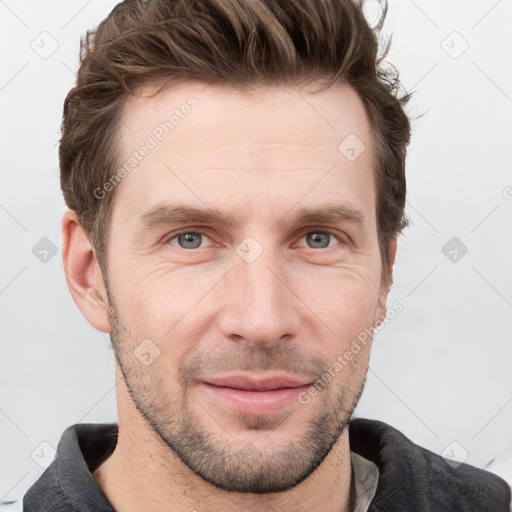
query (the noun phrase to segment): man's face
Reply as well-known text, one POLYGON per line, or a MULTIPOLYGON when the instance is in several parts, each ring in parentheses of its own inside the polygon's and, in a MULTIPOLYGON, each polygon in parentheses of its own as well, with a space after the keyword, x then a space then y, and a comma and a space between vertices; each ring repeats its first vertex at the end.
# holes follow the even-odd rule
POLYGON ((146 144, 151 150, 117 187, 108 246, 108 283, 112 343, 133 403, 156 434, 195 473, 219 488, 239 492, 278 492, 297 485, 320 465, 345 428, 365 384, 370 343, 361 345, 361 350, 332 377, 334 364, 363 330, 372 326, 384 310, 386 291, 381 285, 381 271, 376 222, 376 196, 371 128, 362 103, 353 90, 342 86, 318 93, 279 88, 257 88, 250 96, 224 88, 187 83, 148 99, 139 97, 130 100, 123 116, 122 140, 124 161, 146 144), (267 377, 291 376, 306 387, 285 391, 239 391, 204 383, 218 378, 246 376, 258 382, 267 377), (298 218, 304 209, 322 213, 341 205, 333 218, 298 218), (185 209, 214 210, 224 221, 186 213, 185 209), (178 108, 180 115, 172 130, 157 130, 178 108), (304 401, 304 393, 318 380, 326 385, 315 395, 304 401), (181 108, 191 96, 195 99, 193 108, 181 108), (322 376, 331 369, 329 382, 322 376), (179 215, 170 210, 180 206, 179 215))

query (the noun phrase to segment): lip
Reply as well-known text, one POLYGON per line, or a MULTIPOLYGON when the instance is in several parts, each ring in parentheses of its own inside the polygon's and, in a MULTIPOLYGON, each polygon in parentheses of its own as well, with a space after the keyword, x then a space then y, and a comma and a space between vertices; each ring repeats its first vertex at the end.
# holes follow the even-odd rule
POLYGON ((282 374, 266 377, 255 378, 240 374, 221 377, 213 377, 203 380, 204 383, 220 387, 226 387, 236 389, 251 391, 267 391, 285 388, 294 388, 304 386, 310 384, 310 381, 282 374))
POLYGON ((235 376, 210 378, 200 383, 201 389, 217 403, 247 415, 263 415, 276 413, 283 409, 299 402, 298 398, 300 394, 308 389, 312 383, 289 376, 277 376, 262 378, 253 378, 242 375, 233 375, 235 376))

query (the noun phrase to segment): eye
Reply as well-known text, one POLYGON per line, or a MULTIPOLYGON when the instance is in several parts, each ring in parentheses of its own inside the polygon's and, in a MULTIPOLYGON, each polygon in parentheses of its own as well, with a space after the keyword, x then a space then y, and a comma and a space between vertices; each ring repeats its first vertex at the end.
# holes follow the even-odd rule
MULTIPOLYGON (((199 231, 182 231, 175 234, 166 241, 168 243, 181 249, 190 250, 201 248, 204 241, 210 239, 206 233, 199 231)), ((317 230, 313 231, 310 231, 304 234, 301 239, 305 238, 310 249, 327 249, 337 244, 331 242, 337 241, 343 245, 344 240, 338 235, 330 231, 317 230)))
POLYGON ((168 241, 172 245, 176 245, 171 242, 176 239, 178 244, 178 247, 184 249, 196 249, 200 247, 202 242, 204 238, 209 239, 209 238, 205 233, 201 232, 187 231, 183 231, 185 232, 178 233, 172 236, 168 241))
POLYGON ((339 236, 329 231, 311 231, 305 234, 302 238, 306 237, 306 240, 310 248, 317 248, 323 249, 333 247, 328 244, 333 241, 343 242, 339 236))

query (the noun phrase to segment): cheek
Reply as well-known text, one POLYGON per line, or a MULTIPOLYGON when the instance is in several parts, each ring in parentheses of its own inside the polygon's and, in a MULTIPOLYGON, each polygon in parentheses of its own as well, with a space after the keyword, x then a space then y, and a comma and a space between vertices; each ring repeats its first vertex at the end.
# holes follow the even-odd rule
POLYGON ((377 276, 373 275, 364 267, 352 268, 331 268, 326 272, 312 271, 309 276, 305 271, 301 275, 300 284, 297 288, 297 293, 304 303, 326 324, 342 339, 355 335, 372 323, 379 294, 377 276))
POLYGON ((218 282, 219 277, 210 270, 208 274, 197 267, 194 273, 174 270, 167 265, 154 265, 148 273, 143 269, 133 270, 123 267, 127 277, 118 274, 113 290, 114 297, 122 323, 128 330, 133 346, 148 338, 159 347, 163 360, 167 361, 171 358, 178 363, 191 352, 202 338, 207 327, 204 319, 205 311, 215 307, 208 295, 218 282))
POLYGON ((168 266, 149 264, 138 261, 132 261, 128 258, 118 267, 119 271, 112 276, 112 289, 117 304, 124 317, 132 324, 136 323, 142 325, 146 323, 153 323, 155 319, 159 317, 163 319, 182 305, 184 293, 190 286, 190 281, 185 280, 178 272, 174 272, 168 266))

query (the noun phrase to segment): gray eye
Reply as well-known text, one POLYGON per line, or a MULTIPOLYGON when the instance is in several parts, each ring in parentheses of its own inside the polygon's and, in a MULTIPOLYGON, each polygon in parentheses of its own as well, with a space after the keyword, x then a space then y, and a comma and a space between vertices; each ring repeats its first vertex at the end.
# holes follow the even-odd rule
POLYGON ((316 248, 325 248, 329 246, 330 239, 331 235, 325 232, 312 232, 307 234, 308 245, 310 241, 312 243, 311 247, 316 248))
POLYGON ((181 248, 188 249, 194 249, 198 248, 201 244, 203 234, 194 232, 189 232, 187 233, 183 233, 176 236, 176 237, 181 248))

